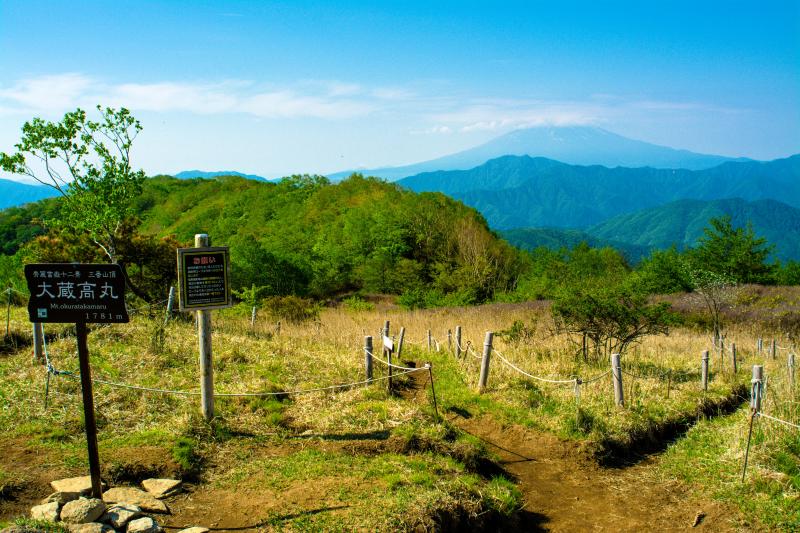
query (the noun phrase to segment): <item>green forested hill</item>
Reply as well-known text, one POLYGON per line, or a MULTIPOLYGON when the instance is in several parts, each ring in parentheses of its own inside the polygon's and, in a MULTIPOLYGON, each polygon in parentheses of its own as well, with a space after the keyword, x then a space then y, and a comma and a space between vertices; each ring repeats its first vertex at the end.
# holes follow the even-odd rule
MULTIPOLYGON (((513 285, 521 267, 521 253, 491 233, 483 217, 474 210, 439 193, 415 193, 382 181, 357 175, 332 185, 323 177, 293 176, 277 183, 259 182, 237 177, 183 180, 162 176, 148 179, 136 205, 142 233, 160 236, 174 235, 181 242, 190 244, 195 233, 209 233, 213 245, 230 245, 235 287, 263 287, 263 294, 303 294, 324 297, 355 290, 391 293, 432 292, 465 303, 481 301, 513 285)), ((36 205, 15 211, 16 224, 9 221, 9 231, 25 225, 26 213, 34 214, 36 205)))
POLYGON ((623 242, 650 248, 666 248, 674 244, 681 248, 694 247, 710 219, 726 215, 730 216, 733 226, 741 227, 750 222, 756 234, 766 238, 768 242, 775 245, 775 258, 800 260, 800 210, 784 203, 773 200, 761 200, 750 202, 738 198, 709 201, 683 200, 673 202, 657 207, 615 217, 588 229, 587 233, 597 238, 623 242))

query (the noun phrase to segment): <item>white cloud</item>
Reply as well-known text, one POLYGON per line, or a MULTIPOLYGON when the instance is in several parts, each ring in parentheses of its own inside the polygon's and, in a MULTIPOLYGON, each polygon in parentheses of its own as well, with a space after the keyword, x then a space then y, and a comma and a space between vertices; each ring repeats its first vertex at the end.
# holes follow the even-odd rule
POLYGON ((81 100, 82 96, 91 91, 93 86, 93 80, 75 72, 21 80, 9 87, 0 87, 0 104, 2 108, 27 112, 32 110, 38 112, 48 113, 65 111, 75 107, 75 103, 81 100))
POLYGON ((414 135, 432 135, 430 134, 448 135, 453 133, 453 129, 448 126, 443 125, 439 125, 424 129, 413 129, 408 132, 414 135))
POLYGON ((303 84, 298 88, 266 89, 248 81, 227 81, 219 83, 199 83, 173 82, 108 84, 80 74, 62 74, 21 80, 8 87, 0 87, 0 112, 28 115, 64 112, 79 107, 90 108, 97 104, 126 107, 136 111, 185 112, 199 114, 244 113, 263 118, 288 118, 305 117, 328 119, 341 119, 364 115, 374 110, 373 98, 355 96, 361 91, 359 85, 336 82, 325 82, 310 87, 303 84))
POLYGON ((246 80, 226 80, 214 82, 161 81, 150 83, 113 83, 78 73, 63 73, 19 80, 8 85, 0 85, 0 115, 41 116, 51 117, 78 107, 89 109, 99 103, 116 107, 124 106, 134 111, 179 112, 202 115, 223 114, 245 114, 264 119, 314 118, 328 120, 345 120, 380 114, 381 120, 400 121, 412 126, 404 130, 415 135, 448 135, 456 133, 497 132, 538 125, 567 125, 608 124, 630 115, 649 113, 689 114, 702 110, 716 112, 737 112, 694 101, 662 101, 654 98, 601 94, 593 94, 582 100, 557 100, 463 97, 452 96, 442 84, 423 88, 418 85, 373 87, 341 80, 303 80, 281 86, 246 80))

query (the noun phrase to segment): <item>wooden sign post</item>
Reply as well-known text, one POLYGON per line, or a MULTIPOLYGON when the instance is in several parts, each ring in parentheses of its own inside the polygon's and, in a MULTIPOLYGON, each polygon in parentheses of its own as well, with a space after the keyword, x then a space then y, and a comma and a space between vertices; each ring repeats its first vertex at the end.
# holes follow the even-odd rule
POLYGON ((205 420, 211 420, 214 415, 213 382, 211 327, 211 310, 232 306, 229 281, 229 247, 209 247, 209 238, 207 234, 195 234, 195 248, 177 249, 180 311, 196 311, 199 343, 199 358, 201 378, 201 409, 205 420))
POLYGON ((92 385, 87 338, 87 323, 127 323, 129 319, 124 300, 125 292, 125 283, 121 266, 114 264, 96 264, 54 263, 25 265, 25 275, 31 297, 28 304, 29 320, 34 323, 75 323, 83 403, 88 456, 93 497, 102 498, 102 491, 92 385))

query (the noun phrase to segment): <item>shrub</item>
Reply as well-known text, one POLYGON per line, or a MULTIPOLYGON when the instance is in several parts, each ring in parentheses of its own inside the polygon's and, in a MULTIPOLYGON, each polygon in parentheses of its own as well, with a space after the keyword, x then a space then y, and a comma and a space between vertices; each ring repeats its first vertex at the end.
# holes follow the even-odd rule
POLYGON ((366 301, 358 295, 354 295, 350 297, 343 300, 343 303, 346 309, 357 312, 370 311, 375 308, 374 304, 366 301))
POLYGON ((294 296, 275 296, 264 299, 264 307, 272 318, 276 320, 284 320, 291 323, 301 323, 318 319, 320 310, 318 305, 313 300, 294 296))

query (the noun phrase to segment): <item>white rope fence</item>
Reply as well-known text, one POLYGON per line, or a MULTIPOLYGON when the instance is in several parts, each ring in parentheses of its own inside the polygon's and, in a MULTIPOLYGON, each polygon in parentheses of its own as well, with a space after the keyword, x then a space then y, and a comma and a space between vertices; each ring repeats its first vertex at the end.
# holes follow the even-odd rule
POLYGON ((524 371, 510 362, 497 350, 493 350, 493 353, 499 357, 501 361, 519 373, 527 377, 538 381, 543 382, 554 384, 574 384, 577 378, 567 379, 568 380, 558 379, 549 379, 536 376, 524 371))
MULTIPOLYGON (((250 392, 238 393, 214 393, 214 397, 226 398, 241 397, 290 396, 318 392, 350 388, 363 385, 369 384, 376 381, 386 380, 392 378, 389 376, 382 377, 342 384, 308 389, 302 389, 290 391, 259 392, 257 393, 250 392)), ((186 391, 154 388, 132 385, 93 378, 92 381, 114 387, 137 390, 148 392, 167 394, 198 396, 202 393, 198 391, 186 391)), ((394 377, 421 371, 428 371, 427 367, 412 368, 398 374, 395 374, 394 377)))

